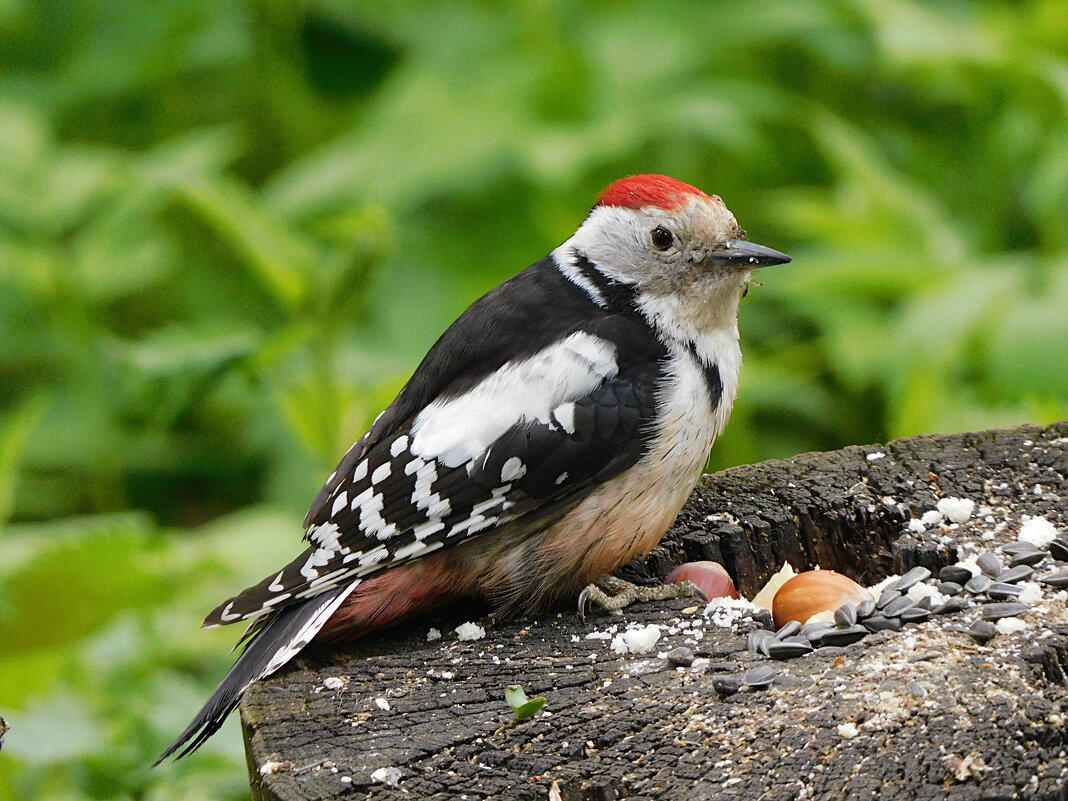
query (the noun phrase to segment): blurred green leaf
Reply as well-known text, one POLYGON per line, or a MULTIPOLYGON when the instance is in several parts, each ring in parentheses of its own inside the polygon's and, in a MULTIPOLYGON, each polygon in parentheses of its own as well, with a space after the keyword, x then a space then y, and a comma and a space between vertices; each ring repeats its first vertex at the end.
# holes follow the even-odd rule
POLYGON ((754 240, 790 252, 794 263, 760 273, 739 314, 745 364, 732 421, 710 454, 713 467, 919 433, 1068 418, 1068 314, 1068 26, 1060 0, 931 5, 914 0, 781 0, 735 5, 652 0, 627 3, 355 4, 341 0, 264 4, 171 0, 150 4, 59 0, 0 5, 0 521, 0 626, 14 645, 0 653, 0 683, 13 729, 0 772, 0 798, 244 798, 249 787, 234 721, 196 757, 149 772, 149 764, 226 671, 234 632, 199 632, 202 615, 219 600, 266 575, 300 548, 300 517, 331 467, 401 387, 436 338, 473 300, 568 238, 602 187, 625 173, 666 172, 721 195, 754 240), (52 719, 69 721, 71 737, 22 754, 47 734, 52 719))
POLYGON ((0 530, 8 522, 14 510, 15 490, 18 480, 18 462, 30 433, 43 417, 47 409, 48 399, 42 396, 34 396, 23 402, 19 408, 0 419, 0 530))

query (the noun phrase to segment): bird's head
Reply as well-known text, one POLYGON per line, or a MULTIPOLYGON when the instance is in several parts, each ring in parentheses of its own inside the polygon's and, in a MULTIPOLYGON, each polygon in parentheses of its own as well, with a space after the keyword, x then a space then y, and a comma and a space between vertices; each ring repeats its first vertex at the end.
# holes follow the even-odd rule
POLYGON ((575 235, 563 247, 582 254, 610 278, 635 286, 644 294, 655 296, 680 293, 701 295, 719 291, 732 292, 743 288, 754 268, 790 262, 790 257, 772 249, 746 241, 746 234, 721 199, 675 179, 659 175, 635 175, 617 181, 603 191, 598 202, 575 235))

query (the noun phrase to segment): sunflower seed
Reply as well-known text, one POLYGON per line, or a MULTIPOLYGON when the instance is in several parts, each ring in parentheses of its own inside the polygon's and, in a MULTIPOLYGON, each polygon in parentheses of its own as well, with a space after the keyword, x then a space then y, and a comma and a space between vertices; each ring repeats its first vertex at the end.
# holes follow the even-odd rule
POLYGON ((950 581, 962 585, 972 577, 971 571, 964 567, 957 565, 951 565, 941 569, 939 573, 939 579, 942 581, 950 581))
POLYGON ((773 659, 782 660, 795 658, 811 652, 813 650, 811 645, 807 642, 801 643, 795 642, 769 641, 767 648, 768 656, 773 659))
POLYGON ((834 613, 834 619, 837 626, 841 628, 847 628, 855 624, 857 620, 857 614, 856 607, 851 603, 846 603, 836 609, 834 613))
POLYGON ((918 623, 926 621, 931 616, 931 611, 927 609, 916 606, 906 609, 900 614, 900 618, 903 622, 910 623, 918 623))
POLYGON ((918 698, 924 698, 929 694, 926 688, 916 681, 910 681, 905 685, 911 695, 918 698))
POLYGON ((870 616, 876 610, 876 601, 872 599, 867 599, 856 605, 856 611, 858 619, 862 619, 870 616))
POLYGON ((953 614, 962 611, 968 607, 968 601, 961 597, 951 597, 944 603, 932 610, 932 614, 938 615, 953 614))
POLYGON ((1018 566, 1007 569, 998 576, 998 581, 1003 583, 1014 584, 1018 582, 1030 580, 1034 576, 1034 571, 1031 567, 1024 565, 1018 565, 1018 566))
POLYGON ((718 674, 712 677, 713 690, 722 695, 730 695, 738 692, 744 683, 743 679, 733 675, 727 674, 718 674))
POLYGON ((1028 552, 1036 550, 1036 546, 1032 543, 1027 541, 1019 540, 1002 545, 1000 549, 1002 552, 1011 556, 1023 552, 1028 552))
POLYGON ((991 603, 983 607, 981 614, 983 619, 989 621, 995 621, 1009 617, 1014 617, 1030 610, 1030 608, 1027 604, 1006 602, 1007 603, 991 603))
POLYGON ((931 571, 925 567, 920 566, 916 566, 886 587, 903 593, 916 584, 927 579, 931 576, 931 571))
POLYGON ((742 680, 746 685, 757 688, 768 686, 773 683, 779 672, 768 665, 762 665, 752 668, 742 675, 742 680))
POLYGON ((758 629, 749 633, 747 637, 747 646, 750 651, 758 652, 760 642, 769 638, 774 638, 774 633, 765 629, 758 629))
POLYGON ((988 588, 987 593, 990 598, 996 600, 1008 600, 1018 597, 1022 592, 1022 588, 1015 585, 1001 582, 995 582, 988 588))
POLYGON ((694 656, 693 652, 689 647, 681 646, 673 649, 665 654, 665 658, 671 665, 678 666, 687 667, 693 664, 694 660, 694 656))
POLYGON ((911 608, 915 605, 912 599, 907 596, 902 596, 888 604, 882 611, 886 617, 899 617, 904 610, 911 608))
POLYGON ((1010 566, 1015 567, 1019 565, 1027 565, 1031 566, 1036 565, 1044 560, 1048 554, 1040 550, 1035 549, 1030 551, 1025 551, 1014 554, 1010 562, 1010 566))
POLYGON ((976 622, 968 629, 963 632, 967 634, 980 645, 986 644, 996 636, 998 632, 996 626, 988 621, 982 620, 976 622))
POLYGON ((987 591, 993 582, 991 578, 983 574, 979 574, 971 578, 964 586, 964 590, 970 594, 977 595, 987 591))
POLYGON ((977 559, 976 564, 984 574, 996 579, 1004 569, 1002 562, 994 554, 986 552, 980 555, 977 559))
POLYGON ((942 581, 937 586, 938 591, 944 595, 951 596, 957 595, 963 590, 962 585, 955 582, 942 581))
POLYGON ((852 625, 848 627, 830 630, 824 634, 821 641, 823 646, 843 646, 851 644, 858 641, 868 635, 869 631, 863 625, 852 625))
POLYGON ((885 630, 898 631, 903 627, 902 621, 896 617, 889 618, 881 615, 868 617, 860 623, 862 626, 872 633, 885 630))
POLYGON ((794 619, 786 623, 779 629, 775 633, 775 637, 780 640, 781 640, 794 635, 801 631, 802 624, 794 619))
POLYGON ((1068 539, 1061 538, 1057 538, 1050 543, 1049 548, 1049 552, 1054 559, 1064 562, 1068 562, 1068 539))
POLYGON ((1068 571, 1063 571, 1042 577, 1038 580, 1042 583, 1057 588, 1068 588, 1068 571))
POLYGON ((815 643, 819 641, 825 632, 833 629, 835 625, 825 622, 816 622, 807 624, 801 628, 801 635, 807 638, 809 642, 815 643))
POLYGON ((901 597, 901 593, 895 590, 888 589, 884 589, 879 598, 876 604, 876 608, 881 610, 894 601, 901 597))

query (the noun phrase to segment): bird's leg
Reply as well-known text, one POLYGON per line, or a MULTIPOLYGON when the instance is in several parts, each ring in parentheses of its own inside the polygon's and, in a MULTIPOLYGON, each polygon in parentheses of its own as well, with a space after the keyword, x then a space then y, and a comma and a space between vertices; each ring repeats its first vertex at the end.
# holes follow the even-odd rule
POLYGON ((580 619, 584 622, 587 605, 592 602, 604 610, 610 612, 619 611, 633 603, 640 602, 688 597, 694 597, 707 603, 707 597, 696 585, 689 581, 678 583, 646 586, 636 585, 612 575, 606 575, 581 590, 578 599, 578 611, 580 619))

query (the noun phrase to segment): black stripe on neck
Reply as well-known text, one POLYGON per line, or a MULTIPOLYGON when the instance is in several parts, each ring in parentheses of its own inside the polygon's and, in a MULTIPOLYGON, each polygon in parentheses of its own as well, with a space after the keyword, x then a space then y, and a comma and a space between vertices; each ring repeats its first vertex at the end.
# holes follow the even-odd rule
POLYGON ((702 369, 706 385, 710 398, 710 404, 713 409, 717 407, 722 396, 723 388, 721 376, 718 367, 717 363, 706 364, 697 351, 692 341, 689 346, 690 351, 694 358, 702 369))
POLYGON ((639 313, 637 302, 638 291, 635 285, 616 280, 602 272, 584 253, 574 249, 572 254, 574 265, 588 282, 597 289, 610 312, 629 315, 639 313))

